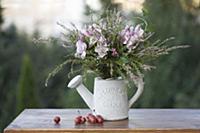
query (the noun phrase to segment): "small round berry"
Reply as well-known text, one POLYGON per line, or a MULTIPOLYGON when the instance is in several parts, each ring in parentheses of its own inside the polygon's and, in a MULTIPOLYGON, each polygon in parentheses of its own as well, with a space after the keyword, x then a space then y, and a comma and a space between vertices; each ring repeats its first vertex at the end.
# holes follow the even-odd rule
POLYGON ((92 124, 98 123, 97 122, 97 120, 95 116, 93 115, 89 115, 85 118, 87 118, 87 122, 88 122, 92 124))
POLYGON ((98 115, 96 116, 97 122, 98 123, 102 124, 104 121, 103 117, 100 115, 98 115))
POLYGON ((85 117, 81 117, 81 124, 84 124, 86 122, 86 118, 85 117))
POLYGON ((81 119, 83 117, 80 115, 75 118, 81 119))
POLYGON ((82 116, 77 116, 74 120, 75 124, 78 125, 82 123, 82 116))
POLYGON ((58 116, 55 116, 54 119, 55 124, 59 124, 61 120, 62 119, 58 116))

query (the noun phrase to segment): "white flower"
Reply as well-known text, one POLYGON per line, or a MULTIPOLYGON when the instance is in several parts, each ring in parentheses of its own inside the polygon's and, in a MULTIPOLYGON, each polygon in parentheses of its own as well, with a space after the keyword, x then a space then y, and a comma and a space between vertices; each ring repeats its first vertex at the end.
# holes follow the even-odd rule
POLYGON ((84 59, 86 55, 86 49, 87 47, 86 42, 85 44, 82 40, 78 40, 76 44, 76 51, 75 55, 76 57, 84 59))
POLYGON ((103 58, 106 54, 107 56, 107 51, 109 51, 109 48, 107 46, 99 44, 99 45, 96 46, 95 51, 95 52, 99 54, 97 55, 101 58, 103 58))

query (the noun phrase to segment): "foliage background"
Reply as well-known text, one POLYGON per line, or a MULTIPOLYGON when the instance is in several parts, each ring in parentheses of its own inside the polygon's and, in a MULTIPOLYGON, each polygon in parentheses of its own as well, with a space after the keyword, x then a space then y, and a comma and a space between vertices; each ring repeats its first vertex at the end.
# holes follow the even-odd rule
MULTIPOLYGON (((3 24, 2 7, 0 9, 0 131, 2 131, 8 123, 18 115, 20 111, 26 108, 86 108, 86 105, 75 90, 68 89, 66 86, 69 80, 66 74, 69 72, 70 66, 66 66, 63 71, 58 74, 55 78, 51 80, 48 87, 44 86, 45 79, 50 71, 58 64, 64 60, 64 56, 71 52, 61 47, 58 41, 54 40, 47 45, 42 43, 37 45, 33 43, 32 38, 41 36, 38 30, 31 36, 23 32, 19 32, 14 25, 10 25, 7 29, 2 30, 1 25, 3 24)), ((163 57, 154 63, 157 67, 157 69, 145 74, 145 90, 142 96, 134 107, 135 108, 200 108, 200 59, 199 61, 200 54, 200 6, 195 7, 191 4, 193 0, 170 0, 166 1, 162 0, 146 0, 144 4, 145 10, 147 12, 146 17, 152 30, 156 32, 155 37, 164 38, 172 36, 177 37, 173 44, 188 44, 192 46, 184 50, 173 52, 173 54, 163 57)), ((102 6, 102 10, 109 8, 119 8, 120 6, 112 3, 110 0, 101 0, 102 6)), ((93 85, 93 76, 88 76, 87 85, 92 91, 93 85)), ((85 13, 89 14, 88 10, 90 7, 86 6, 85 13)), ((129 95, 133 94, 134 91, 130 90, 129 95)), ((133 11, 130 15, 135 15, 133 11)))

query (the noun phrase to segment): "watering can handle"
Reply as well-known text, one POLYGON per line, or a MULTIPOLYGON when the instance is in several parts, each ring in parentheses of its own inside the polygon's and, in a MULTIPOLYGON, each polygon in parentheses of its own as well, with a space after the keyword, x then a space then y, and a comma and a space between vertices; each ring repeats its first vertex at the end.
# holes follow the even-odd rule
POLYGON ((142 78, 142 76, 138 76, 132 75, 133 76, 133 80, 135 84, 137 87, 137 91, 136 92, 129 101, 129 108, 131 108, 131 107, 138 99, 142 93, 144 88, 143 76, 142 78))

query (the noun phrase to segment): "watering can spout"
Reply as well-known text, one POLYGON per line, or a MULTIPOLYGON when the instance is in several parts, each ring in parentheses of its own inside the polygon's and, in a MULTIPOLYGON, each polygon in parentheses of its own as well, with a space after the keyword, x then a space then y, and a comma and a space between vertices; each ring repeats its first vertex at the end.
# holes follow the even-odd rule
POLYGON ((80 75, 78 75, 75 77, 69 82, 68 87, 71 88, 76 88, 76 89, 80 95, 92 111, 94 109, 93 102, 93 95, 82 83, 82 76, 80 75))

